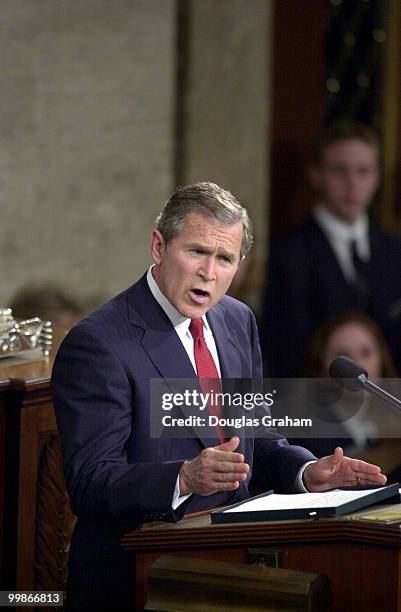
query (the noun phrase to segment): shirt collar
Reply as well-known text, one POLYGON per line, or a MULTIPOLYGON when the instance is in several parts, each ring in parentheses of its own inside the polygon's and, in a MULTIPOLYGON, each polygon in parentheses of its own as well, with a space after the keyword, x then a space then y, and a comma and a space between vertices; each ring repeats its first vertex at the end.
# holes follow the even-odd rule
MULTIPOLYGON (((181 329, 189 332, 189 327, 191 319, 183 316, 171 303, 162 292, 155 281, 152 271, 154 264, 148 269, 147 276, 147 280, 150 291, 165 313, 176 330, 181 329)), ((206 315, 202 315, 203 323, 207 331, 211 331, 207 320, 206 315)))
POLYGON ((346 241, 355 240, 358 242, 368 240, 369 219, 366 213, 357 218, 353 224, 349 224, 335 216, 327 207, 321 204, 314 208, 313 213, 314 218, 327 234, 334 239, 346 241))

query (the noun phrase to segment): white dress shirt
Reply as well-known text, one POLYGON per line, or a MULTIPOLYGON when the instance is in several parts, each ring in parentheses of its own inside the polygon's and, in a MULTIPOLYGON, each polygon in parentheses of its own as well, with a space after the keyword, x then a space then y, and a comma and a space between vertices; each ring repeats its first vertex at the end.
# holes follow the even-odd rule
POLYGON ((359 217, 353 224, 349 224, 335 216, 327 207, 322 204, 313 209, 312 213, 316 221, 326 236, 333 250, 339 265, 347 281, 351 283, 356 280, 356 272, 350 247, 351 243, 355 241, 357 254, 362 261, 367 262, 370 258, 369 227, 369 220, 366 214, 359 217))

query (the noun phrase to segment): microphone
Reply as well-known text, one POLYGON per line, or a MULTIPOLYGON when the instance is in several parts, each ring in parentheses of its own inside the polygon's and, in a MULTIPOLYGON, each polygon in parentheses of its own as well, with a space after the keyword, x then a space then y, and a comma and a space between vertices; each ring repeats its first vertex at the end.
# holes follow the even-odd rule
POLYGON ((363 389, 377 396, 384 401, 401 411, 401 401, 396 398, 370 381, 369 382, 367 370, 362 367, 349 358, 344 356, 338 356, 331 364, 329 368, 329 375, 339 381, 345 389, 352 391, 363 389))

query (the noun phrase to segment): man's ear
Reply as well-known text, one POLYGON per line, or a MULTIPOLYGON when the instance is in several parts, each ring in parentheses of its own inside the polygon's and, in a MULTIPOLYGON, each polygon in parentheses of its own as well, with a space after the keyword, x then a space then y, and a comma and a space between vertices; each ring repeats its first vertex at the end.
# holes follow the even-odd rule
POLYGON ((163 237, 159 230, 153 229, 151 237, 151 255, 154 263, 157 265, 161 263, 162 258, 165 247, 165 242, 163 237))
POLYGON ((318 191, 321 189, 322 183, 322 171, 320 166, 316 164, 310 164, 308 167, 307 172, 309 180, 311 186, 314 190, 318 191))

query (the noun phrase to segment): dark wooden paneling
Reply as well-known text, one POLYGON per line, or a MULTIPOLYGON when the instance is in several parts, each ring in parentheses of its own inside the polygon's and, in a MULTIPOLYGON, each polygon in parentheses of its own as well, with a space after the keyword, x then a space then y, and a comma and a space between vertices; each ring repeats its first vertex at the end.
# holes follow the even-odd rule
POLYGON ((15 366, 0 368, 0 508, 4 506, 0 531, 4 529, 2 564, 2 588, 13 590, 64 590, 66 581, 68 549, 75 518, 71 512, 65 486, 62 467, 61 447, 51 398, 50 383, 52 359, 15 366))
POLYGON ((305 174, 305 164, 310 148, 318 133, 323 115, 324 71, 325 67, 324 48, 324 18, 325 0, 310 0, 306 2, 284 2, 276 0, 274 4, 273 82, 272 89, 272 113, 271 190, 271 231, 273 239, 284 236, 299 223, 313 202, 313 193, 309 187, 305 174))
POLYGON ((5 455, 6 433, 6 395, 9 383, 9 380, 0 380, 0 588, 3 588, 3 578, 4 574, 3 570, 4 564, 3 556, 4 546, 4 510, 5 488, 5 455))

